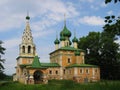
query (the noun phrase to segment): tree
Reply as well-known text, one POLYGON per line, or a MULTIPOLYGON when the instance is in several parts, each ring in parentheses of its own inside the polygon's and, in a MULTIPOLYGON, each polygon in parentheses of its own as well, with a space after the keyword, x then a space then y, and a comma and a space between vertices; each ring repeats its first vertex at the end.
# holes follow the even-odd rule
POLYGON ((5 59, 2 59, 1 56, 5 54, 5 52, 4 54, 5 49, 2 45, 2 43, 4 42, 0 41, 0 74, 3 73, 3 68, 4 70, 3 62, 4 64, 5 59))
POLYGON ((100 46, 101 41, 100 43, 101 39, 100 36, 101 38, 101 33, 99 32, 90 32, 88 36, 80 38, 80 40, 78 44, 78 47, 84 49, 86 53, 86 58, 85 56, 86 60, 86 64, 87 63, 98 65, 98 61, 97 60, 99 59, 100 53, 100 48, 101 44, 100 46))
POLYGON ((99 33, 101 32, 90 32, 88 35, 88 36, 80 38, 78 45, 78 47, 85 50, 86 52, 86 57, 85 55, 86 63, 97 65, 100 66, 101 72, 101 78, 104 79, 120 79, 119 77, 120 73, 119 71, 120 71, 119 61, 120 57, 120 53, 118 52, 119 48, 119 44, 115 43, 114 41, 115 41, 113 37, 112 38, 110 34, 105 32, 104 30, 103 32, 99 33))
POLYGON ((120 0, 105 0, 105 2, 106 4, 112 2, 110 1, 114 1, 114 3, 120 2, 120 0))

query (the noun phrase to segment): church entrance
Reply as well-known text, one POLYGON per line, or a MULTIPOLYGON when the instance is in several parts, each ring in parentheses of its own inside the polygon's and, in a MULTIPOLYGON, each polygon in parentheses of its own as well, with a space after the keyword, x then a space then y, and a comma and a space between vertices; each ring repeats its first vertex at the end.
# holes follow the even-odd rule
POLYGON ((43 82, 43 72, 38 70, 36 71, 35 71, 33 75, 34 79, 34 84, 38 84, 43 82))

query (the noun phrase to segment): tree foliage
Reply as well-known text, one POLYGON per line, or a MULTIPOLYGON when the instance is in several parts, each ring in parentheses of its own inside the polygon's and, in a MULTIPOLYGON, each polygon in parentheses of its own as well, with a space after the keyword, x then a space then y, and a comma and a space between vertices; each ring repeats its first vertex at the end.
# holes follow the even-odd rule
POLYGON ((5 60, 6 59, 3 59, 1 58, 3 54, 4 56, 5 52, 5 49, 2 45, 2 43, 4 42, 0 41, 0 75, 2 73, 4 68, 3 64, 5 60))
POLYGON ((101 32, 90 32, 88 35, 88 36, 80 38, 78 45, 78 47, 84 49, 86 52, 86 57, 85 55, 86 63, 97 65, 100 66, 101 72, 101 78, 104 79, 120 79, 119 74, 120 76, 120 60, 119 62, 120 57, 119 48, 119 44, 117 43, 115 43, 115 39, 108 33, 104 31, 103 32, 99 33, 101 32))
MULTIPOLYGON (((105 19, 106 24, 105 25, 103 28, 103 30, 100 34, 100 32, 90 32, 88 36, 80 38, 78 45, 78 47, 85 50, 86 52, 86 57, 85 55, 86 63, 88 63, 100 66, 101 72, 101 78, 104 79, 112 79, 116 80, 118 79, 120 80, 120 51, 120 47, 119 43, 116 43, 120 38, 119 39, 120 33, 120 18, 119 16, 117 17, 113 15, 109 16, 106 16, 105 19)), ((120 2, 120 0, 105 0, 106 5, 107 4, 113 1, 115 2, 113 3, 117 3, 120 2)))
POLYGON ((116 41, 120 38, 117 36, 120 36, 120 20, 119 18, 115 19, 115 16, 109 16, 105 17, 106 21, 105 19, 106 24, 103 28, 103 32, 99 33, 101 32, 90 32, 88 35, 88 36, 80 38, 79 44, 78 47, 84 49, 86 52, 86 63, 94 64, 95 65, 99 65, 101 70, 101 78, 104 79, 120 79, 120 49, 119 43, 116 43, 116 41))
POLYGON ((113 1, 115 3, 120 2, 120 0, 105 0, 105 2, 106 4, 112 2, 113 1))

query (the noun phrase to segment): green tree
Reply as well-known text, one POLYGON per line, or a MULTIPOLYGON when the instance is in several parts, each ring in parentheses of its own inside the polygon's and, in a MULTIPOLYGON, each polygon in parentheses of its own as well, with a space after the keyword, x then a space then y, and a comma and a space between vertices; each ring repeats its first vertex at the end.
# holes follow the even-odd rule
POLYGON ((120 2, 120 0, 105 0, 105 2, 106 4, 111 2, 114 1, 114 3, 120 2))
POLYGON ((5 54, 5 49, 2 45, 3 43, 0 39, 0 74, 3 73, 3 69, 4 69, 3 63, 5 62, 5 59, 2 59, 1 56, 5 54))
POLYGON ((86 64, 87 63, 98 65, 99 59, 100 53, 101 55, 100 50, 100 48, 101 44, 100 46, 101 41, 100 43, 101 39, 100 36, 101 38, 101 33, 99 32, 90 32, 88 36, 80 38, 80 41, 78 43, 78 47, 84 49, 86 53, 86 58, 85 56, 86 60, 86 64))
POLYGON ((120 53, 118 52, 119 50, 119 44, 118 44, 114 42, 116 40, 112 37, 111 36, 111 35, 107 33, 104 30, 102 33, 98 32, 90 32, 88 35, 88 36, 80 38, 78 45, 78 47, 85 50, 86 52, 86 57, 85 55, 86 63, 97 65, 100 66, 101 72, 101 78, 104 79, 120 79, 119 77, 120 73, 119 71, 120 71, 119 61, 120 55, 119 57, 120 53))

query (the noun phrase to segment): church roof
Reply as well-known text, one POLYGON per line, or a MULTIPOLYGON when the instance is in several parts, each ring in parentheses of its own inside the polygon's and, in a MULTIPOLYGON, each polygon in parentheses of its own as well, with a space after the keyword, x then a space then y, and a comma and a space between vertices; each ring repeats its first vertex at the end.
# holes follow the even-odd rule
POLYGON ((41 66, 46 67, 59 67, 61 66, 57 63, 41 63, 41 66))
POLYGON ((55 39, 54 44, 59 44, 60 42, 57 37, 56 40, 55 39))
POLYGON ((40 60, 39 62, 39 57, 37 56, 35 56, 33 62, 31 66, 35 68, 41 67, 40 60))
POLYGON ((21 64, 20 67, 24 67, 31 66, 31 64, 21 64))
POLYGON ((61 66, 57 63, 40 63, 39 58, 38 56, 35 56, 32 64, 23 64, 19 66, 21 67, 34 68, 38 68, 36 69, 42 68, 55 67, 59 67, 61 66))
POLYGON ((95 65, 85 64, 72 64, 66 67, 67 68, 78 67, 89 68, 87 67, 92 67, 97 68, 99 66, 95 65))
POLYGON ((78 42, 78 40, 75 36, 72 40, 72 42, 78 42))
POLYGON ((60 50, 69 51, 76 51, 83 52, 85 51, 81 49, 77 49, 73 47, 69 46, 64 46, 66 47, 62 47, 50 53, 51 54, 55 52, 60 50))
POLYGON ((71 36, 71 32, 67 29, 66 24, 61 32, 60 31, 60 36, 64 35, 62 36, 66 37, 70 37, 71 36))

